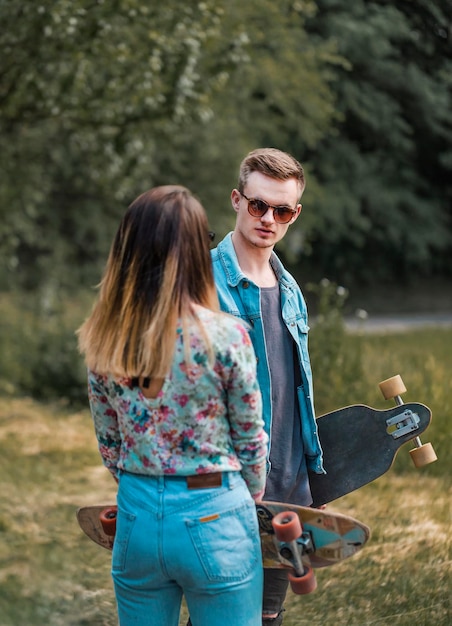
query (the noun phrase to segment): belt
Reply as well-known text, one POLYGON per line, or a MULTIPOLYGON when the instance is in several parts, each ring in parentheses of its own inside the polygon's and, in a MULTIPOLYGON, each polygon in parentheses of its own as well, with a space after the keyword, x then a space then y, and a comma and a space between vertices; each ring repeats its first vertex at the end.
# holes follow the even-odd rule
POLYGON ((187 488, 190 489, 197 489, 216 488, 222 486, 222 472, 215 472, 213 473, 209 473, 186 476, 187 488))

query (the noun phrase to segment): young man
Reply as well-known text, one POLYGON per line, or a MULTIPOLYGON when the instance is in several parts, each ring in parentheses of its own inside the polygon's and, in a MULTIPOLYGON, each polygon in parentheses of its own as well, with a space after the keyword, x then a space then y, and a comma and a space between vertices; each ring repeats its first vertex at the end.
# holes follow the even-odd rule
MULTIPOLYGON (((222 310, 247 321, 257 360, 257 374, 263 399, 263 414, 266 430, 270 437, 268 473, 264 499, 310 506, 312 502, 307 469, 323 474, 322 455, 317 433, 313 403, 312 377, 307 343, 308 331, 306 305, 299 287, 293 277, 286 271, 273 250, 299 216, 302 208, 299 202, 305 187, 304 173, 301 164, 290 155, 273 148, 255 150, 247 155, 241 164, 238 187, 231 192, 232 206, 237 215, 234 231, 226 236, 212 252, 215 280, 222 310)), ((283 605, 288 587, 286 571, 265 569, 264 584, 263 625, 279 626, 282 622, 283 605)))

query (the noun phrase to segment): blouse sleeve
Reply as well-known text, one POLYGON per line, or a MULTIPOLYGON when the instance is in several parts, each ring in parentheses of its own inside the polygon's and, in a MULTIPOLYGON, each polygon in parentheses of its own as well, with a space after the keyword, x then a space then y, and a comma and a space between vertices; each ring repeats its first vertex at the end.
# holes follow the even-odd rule
POLYGON ((264 423, 262 417, 262 400, 256 374, 256 357, 248 333, 241 324, 235 324, 238 333, 237 340, 231 341, 228 349, 230 362, 229 379, 227 385, 227 398, 231 437, 236 454, 241 463, 242 468, 241 472, 253 498, 257 500, 263 496, 265 486, 268 437, 264 429, 264 423))
POLYGON ((101 455, 103 463, 117 480, 118 468, 118 463, 120 455, 121 438, 119 430, 117 413, 110 403, 107 386, 107 377, 88 370, 88 389, 90 408, 94 423, 95 433, 97 438, 99 451, 101 455))

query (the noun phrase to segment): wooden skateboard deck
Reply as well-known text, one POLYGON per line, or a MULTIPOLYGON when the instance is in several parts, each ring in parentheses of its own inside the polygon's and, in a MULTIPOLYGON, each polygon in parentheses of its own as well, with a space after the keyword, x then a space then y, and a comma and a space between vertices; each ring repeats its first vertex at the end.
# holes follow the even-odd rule
POLYGON ((400 447, 407 442, 417 438, 424 432, 431 422, 431 411, 427 406, 417 403, 407 403, 385 410, 379 410, 363 405, 354 405, 337 410, 319 417, 317 421, 319 436, 324 455, 324 466, 327 473, 323 475, 310 473, 310 482, 313 499, 313 506, 321 506, 355 490, 382 476, 391 466, 400 447))
POLYGON ((104 530, 101 521, 101 514, 103 511, 116 509, 116 505, 108 504, 110 505, 97 505, 82 507, 77 510, 76 515, 79 526, 90 539, 100 546, 109 550, 112 550, 114 541, 114 534, 107 534, 104 530))
MULTIPOLYGON (((351 517, 339 513, 282 503, 264 501, 256 504, 261 537, 264 567, 279 568, 284 566, 280 556, 274 545, 274 532, 271 521, 274 516, 283 511, 294 511, 299 517, 304 531, 312 534, 313 544, 313 551, 310 555, 310 559, 314 567, 322 567, 335 564, 351 556, 360 549, 367 541, 370 535, 369 529, 366 525, 351 517)), ((77 519, 81 528, 89 538, 102 547, 111 550, 114 542, 114 535, 107 535, 102 526, 100 519, 101 512, 107 509, 116 509, 115 505, 96 505, 78 508, 77 519)))
MULTIPOLYGON (((281 503, 264 501, 256 504, 261 542, 263 566, 267 568, 284 569, 289 570, 289 579, 295 593, 309 593, 315 589, 316 584, 312 569, 334 565, 354 555, 363 547, 370 537, 370 530, 366 525, 351 517, 334 512, 281 503), (273 521, 278 515, 283 526, 288 522, 298 521, 299 529, 289 541, 286 536, 279 537, 280 530, 274 528, 273 521), (298 520, 288 520, 290 514, 298 520), (295 572, 295 576, 291 576, 290 572, 295 572)), ((114 534, 106 534, 100 518, 107 510, 109 518, 113 520, 116 508, 114 505, 98 506, 81 507, 77 512, 77 519, 81 528, 89 538, 102 547, 112 550, 114 542, 114 534)), ((107 531, 113 533, 114 529, 107 531)))
POLYGON ((277 538, 277 534, 272 526, 272 520, 276 515, 287 512, 294 512, 300 520, 302 529, 302 537, 297 540, 297 545, 302 546, 301 555, 303 561, 315 568, 327 567, 338 563, 354 555, 363 547, 370 537, 370 529, 366 525, 352 517, 340 513, 283 503, 264 501, 256 504, 259 523, 263 562, 265 568, 282 568, 291 566, 290 560, 285 559, 281 551, 281 543, 277 538))

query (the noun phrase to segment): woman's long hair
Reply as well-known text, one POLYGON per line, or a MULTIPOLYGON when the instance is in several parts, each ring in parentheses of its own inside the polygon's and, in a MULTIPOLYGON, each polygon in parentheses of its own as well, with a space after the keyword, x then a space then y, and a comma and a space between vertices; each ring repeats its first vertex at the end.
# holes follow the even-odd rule
MULTIPOLYGON (((99 296, 91 314, 78 331, 80 351, 85 354, 86 363, 93 371, 127 377, 144 376, 162 378, 168 373, 173 356, 178 322, 180 319, 184 329, 188 327, 188 322, 196 319, 194 303, 218 312, 219 308, 214 282, 209 247, 209 237, 207 217, 201 203, 183 186, 163 186, 151 189, 138 197, 127 209, 112 244, 100 288, 99 296)), ((199 323, 199 331, 205 336, 199 323)))

